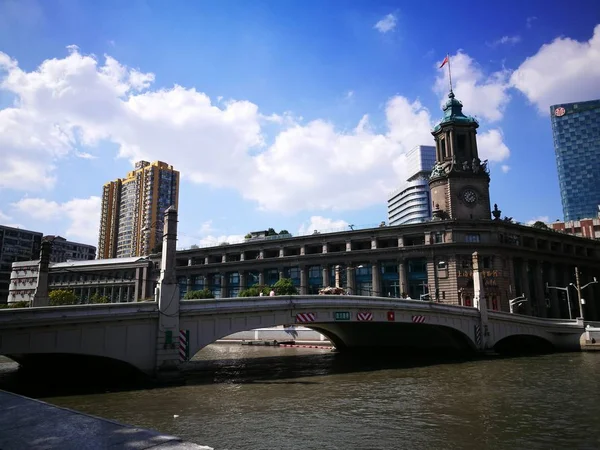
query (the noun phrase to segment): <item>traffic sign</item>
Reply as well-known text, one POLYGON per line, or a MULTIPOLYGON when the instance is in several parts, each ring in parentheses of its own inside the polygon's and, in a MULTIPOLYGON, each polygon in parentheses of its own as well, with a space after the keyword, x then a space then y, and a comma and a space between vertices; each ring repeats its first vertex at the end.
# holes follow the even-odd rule
POLYGON ((387 320, 390 321, 395 321, 395 312, 393 311, 388 311, 387 314, 387 320))
POLYGON ((335 312, 334 315, 334 320, 339 321, 350 320, 350 312, 335 312))

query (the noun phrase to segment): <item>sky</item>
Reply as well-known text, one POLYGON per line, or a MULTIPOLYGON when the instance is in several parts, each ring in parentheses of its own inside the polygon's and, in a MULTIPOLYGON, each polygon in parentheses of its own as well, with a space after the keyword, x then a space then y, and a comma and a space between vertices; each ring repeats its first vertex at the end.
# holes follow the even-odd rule
POLYGON ((550 104, 600 99, 600 9, 597 0, 554 2, 541 0, 490 2, 315 0, 228 0, 198 1, 104 0, 0 0, 0 224, 22 227, 97 246, 102 187, 105 182, 126 176, 136 160, 165 161, 181 172, 179 207, 179 248, 239 241, 248 232, 271 228, 297 234, 373 226, 387 220, 387 197, 405 180, 404 153, 417 145, 433 145, 431 129, 442 116, 441 106, 448 94, 448 72, 438 66, 449 53, 454 91, 467 114, 477 117, 480 158, 490 160, 492 203, 519 222, 563 220, 550 121, 550 104))

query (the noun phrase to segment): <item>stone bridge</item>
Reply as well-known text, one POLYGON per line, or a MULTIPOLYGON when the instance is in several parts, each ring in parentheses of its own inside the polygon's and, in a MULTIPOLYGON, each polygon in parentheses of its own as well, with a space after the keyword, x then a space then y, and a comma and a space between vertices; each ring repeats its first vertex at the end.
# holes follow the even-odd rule
POLYGON ((584 321, 547 319, 497 312, 487 312, 487 323, 482 323, 482 314, 477 308, 445 305, 428 302, 373 297, 333 296, 291 296, 175 301, 179 310, 177 315, 161 310, 158 302, 47 307, 7 310, 0 310, 0 354, 12 358, 25 366, 60 356, 87 356, 107 358, 124 362, 148 374, 154 375, 162 369, 178 367, 181 362, 180 354, 183 349, 189 358, 206 346, 225 336, 241 331, 286 324, 301 324, 323 333, 341 350, 364 347, 395 347, 417 351, 438 350, 457 350, 471 352, 494 350, 504 351, 519 348, 528 343, 544 343, 557 350, 579 350, 584 328, 584 321), (165 328, 164 319, 177 322, 177 328, 170 333, 165 328), (183 330, 188 346, 180 346, 179 333, 183 330))

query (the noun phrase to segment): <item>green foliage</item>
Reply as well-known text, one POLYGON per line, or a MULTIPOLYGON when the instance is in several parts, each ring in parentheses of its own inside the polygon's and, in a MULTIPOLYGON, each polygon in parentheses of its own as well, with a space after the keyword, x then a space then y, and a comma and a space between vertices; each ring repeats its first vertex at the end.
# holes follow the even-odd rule
POLYGON ((532 226, 533 228, 544 229, 549 229, 549 228, 544 222, 540 221, 536 221, 532 226))
POLYGON ((70 290, 64 290, 60 289, 56 290, 50 292, 49 296, 50 300, 50 306, 71 305, 77 304, 79 300, 77 296, 70 290))
POLYGON ((279 235, 289 235, 287 234, 291 235, 292 234, 288 232, 290 231, 283 229, 285 230, 281 230, 279 233, 279 235))
POLYGON ((275 290, 276 295, 297 295, 298 293, 297 289, 290 278, 282 278, 276 282, 273 286, 274 292, 275 290))
POLYGON ((279 234, 272 228, 268 228, 267 233, 266 231, 266 236, 271 236, 279 234))
POLYGON ((19 302, 15 302, 8 304, 9 309, 10 308, 27 308, 30 306, 30 302, 28 301, 17 301, 19 302))
POLYGON ((206 289, 201 290, 189 291, 184 295, 184 300, 199 299, 207 299, 214 298, 214 294, 208 289, 204 288, 206 289))
POLYGON ((101 295, 97 293, 94 293, 90 298, 88 302, 88 303, 93 304, 102 304, 111 303, 111 301, 109 297, 101 295))
POLYGON ((249 239, 252 238, 252 234, 250 233, 249 233, 245 235, 245 239, 249 239))
POLYGON ((254 297, 259 296, 262 291, 263 295, 268 296, 270 292, 271 289, 267 286, 261 285, 255 285, 241 291, 240 292, 238 296, 241 297, 254 297))

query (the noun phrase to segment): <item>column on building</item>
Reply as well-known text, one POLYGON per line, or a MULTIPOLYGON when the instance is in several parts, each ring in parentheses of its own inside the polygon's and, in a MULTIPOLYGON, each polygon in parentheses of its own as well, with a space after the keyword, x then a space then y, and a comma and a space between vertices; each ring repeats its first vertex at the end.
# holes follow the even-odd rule
POLYGON ((247 272, 243 270, 241 270, 239 271, 240 281, 240 288, 239 286, 240 291, 246 289, 247 287, 247 272))
POLYGON ((535 289, 536 293, 537 315, 544 318, 548 316, 548 309, 546 304, 545 293, 544 295, 545 290, 543 282, 543 263, 540 261, 536 261, 535 268, 534 277, 535 289))
POLYGON ((350 265, 352 264, 347 264, 346 272, 347 286, 347 290, 349 295, 356 295, 355 282, 355 270, 353 266, 350 265))
POLYGON ((408 286, 407 281, 404 261, 402 260, 398 265, 399 283, 400 297, 404 294, 408 294, 408 286))
POLYGON ((372 291, 371 296, 381 296, 381 273, 379 267, 379 263, 375 260, 372 264, 372 291))
MULTIPOLYGON (((550 314, 552 318, 560 318, 560 307, 558 301, 558 291, 555 289, 548 289, 547 295, 549 296, 550 302, 550 314)), ((554 263, 550 263, 548 268, 549 272, 548 274, 549 286, 556 286, 557 281, 556 278, 556 266, 554 263)))
POLYGON ((285 277, 285 269, 283 267, 279 267, 278 269, 279 275, 279 280, 284 279, 285 277))
POLYGON ((122 302, 122 286, 119 286, 118 291, 118 298, 117 302, 122 302))
MULTIPOLYGON (((532 315, 532 301, 529 280, 529 261, 526 259, 522 259, 521 264, 521 284, 523 292, 528 301, 523 303, 522 309, 523 309, 525 314, 532 315)), ((521 293, 517 293, 517 296, 522 294, 521 293)))
POLYGON ((305 266, 300 266, 300 294, 302 295, 306 295, 308 291, 308 286, 307 267, 305 266))
MULTIPOLYGON (((322 273, 323 287, 327 287, 331 285, 330 282, 330 265, 326 264, 323 264, 322 273)), ((324 246, 326 245, 325 243, 324 246)))
POLYGON ((131 302, 131 285, 128 285, 126 289, 126 300, 127 302, 131 302))
POLYGON ((265 284, 264 279, 264 269, 261 269, 259 270, 258 283, 261 287, 262 286, 265 284))
POLYGON ((193 279, 191 275, 188 275, 186 279, 187 286, 186 290, 187 288, 186 292, 191 292, 193 289, 193 279))
POLYGON ((227 273, 222 273, 221 275, 220 273, 221 281, 221 298, 225 298, 229 297, 229 295, 228 282, 229 282, 227 273))

